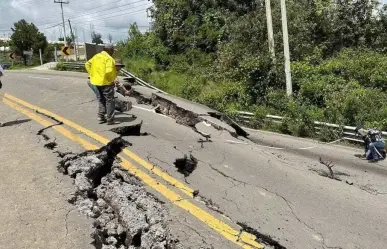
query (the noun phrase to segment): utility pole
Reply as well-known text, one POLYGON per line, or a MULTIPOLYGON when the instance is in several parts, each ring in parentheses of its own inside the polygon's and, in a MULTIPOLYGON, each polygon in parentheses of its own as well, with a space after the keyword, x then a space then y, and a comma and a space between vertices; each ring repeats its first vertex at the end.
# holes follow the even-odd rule
POLYGON ((266 10, 267 25, 268 35, 269 51, 271 55, 273 62, 275 61, 275 48, 273 31, 272 16, 271 8, 271 4, 270 0, 265 0, 266 10))
POLYGON ((75 50, 76 56, 76 60, 77 62, 79 58, 78 47, 75 37, 74 32, 73 32, 71 24, 70 19, 68 19, 70 30, 72 39, 74 43, 75 50))
POLYGON ((41 65, 43 65, 42 55, 42 51, 43 50, 39 49, 39 52, 41 65))
POLYGON ((63 4, 69 4, 69 1, 58 0, 54 0, 54 3, 60 3, 61 7, 62 20, 64 33, 64 43, 65 47, 67 45, 66 32, 65 22, 64 19, 63 4))
POLYGON ((292 90, 292 81, 291 77, 290 60, 289 44, 288 37, 287 15, 286 10, 286 4, 285 0, 281 0, 281 5, 282 25, 283 34, 284 52, 285 66, 286 86, 287 94, 288 96, 292 96, 293 91, 292 90))

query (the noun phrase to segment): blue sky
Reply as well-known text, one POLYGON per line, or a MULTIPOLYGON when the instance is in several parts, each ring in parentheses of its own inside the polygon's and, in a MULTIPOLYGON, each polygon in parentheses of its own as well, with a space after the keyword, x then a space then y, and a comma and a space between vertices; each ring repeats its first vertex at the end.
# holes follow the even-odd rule
MULTIPOLYGON (((63 4, 66 27, 66 33, 68 37, 70 33, 68 22, 70 18, 73 29, 76 31, 79 42, 90 42, 91 38, 90 35, 92 29, 101 34, 104 40, 107 40, 108 34, 112 35, 114 41, 121 40, 127 38, 127 32, 130 24, 136 22, 141 30, 146 30, 149 26, 146 9, 152 5, 148 0, 69 0, 69 4, 63 4)), ((54 3, 54 0, 0 0, 0 37, 9 36, 12 32, 10 29, 14 23, 23 18, 29 22, 33 22, 46 35, 48 40, 54 41, 59 37, 63 36, 63 28, 61 16, 60 4, 54 3)))

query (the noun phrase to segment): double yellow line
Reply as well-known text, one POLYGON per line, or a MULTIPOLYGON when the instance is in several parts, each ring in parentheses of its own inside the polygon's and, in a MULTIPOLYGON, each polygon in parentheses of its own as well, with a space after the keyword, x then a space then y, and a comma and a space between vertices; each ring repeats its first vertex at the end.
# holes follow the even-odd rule
MULTIPOLYGON (((121 165, 131 173, 139 178, 146 184, 161 194, 177 206, 188 212, 230 241, 245 249, 251 249, 264 248, 264 246, 256 241, 256 236, 245 232, 241 232, 233 228, 229 225, 215 217, 203 209, 197 206, 188 200, 193 198, 193 194, 194 190, 184 184, 158 168, 152 165, 127 149, 123 149, 123 153, 139 165, 155 174, 171 185, 179 189, 187 198, 185 198, 172 190, 143 171, 120 155, 122 161, 121 165)), ((54 124, 29 110, 33 110, 52 117, 75 130, 80 132, 102 144, 106 145, 109 141, 108 139, 71 121, 49 111, 31 104, 25 101, 8 94, 4 94, 3 102, 14 109, 20 112, 44 126, 49 126, 54 124)), ((79 144, 87 150, 94 150, 100 147, 78 136, 62 126, 54 126, 53 128, 64 136, 79 144)))

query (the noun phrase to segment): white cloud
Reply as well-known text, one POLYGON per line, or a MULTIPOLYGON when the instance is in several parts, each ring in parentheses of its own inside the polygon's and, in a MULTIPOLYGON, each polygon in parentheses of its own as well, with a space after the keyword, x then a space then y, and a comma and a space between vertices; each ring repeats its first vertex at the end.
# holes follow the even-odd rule
MULTIPOLYGON (((152 5, 148 0, 69 0, 70 3, 63 5, 66 27, 66 33, 68 37, 70 33, 69 25, 67 20, 70 19, 74 30, 76 31, 79 41, 83 41, 90 42, 91 25, 93 25, 95 31, 102 34, 103 39, 107 40, 108 34, 112 35, 115 41, 127 38, 127 33, 129 25, 136 22, 141 30, 146 30, 149 23, 147 16, 146 9, 152 5)), ((61 15, 60 4, 55 4, 53 0, 0 0, 0 36, 9 36, 12 32, 10 29, 16 21, 24 19, 28 22, 33 22, 47 36, 48 40, 55 40, 63 34, 63 29, 61 15)))

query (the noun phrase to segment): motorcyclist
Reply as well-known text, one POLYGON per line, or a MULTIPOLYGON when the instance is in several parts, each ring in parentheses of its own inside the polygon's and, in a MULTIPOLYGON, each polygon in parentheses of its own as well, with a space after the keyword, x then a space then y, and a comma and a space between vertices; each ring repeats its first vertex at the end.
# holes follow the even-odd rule
POLYGON ((362 135, 365 145, 365 154, 363 157, 367 160, 373 162, 375 162, 379 160, 385 159, 385 155, 383 155, 378 151, 383 150, 384 150, 385 146, 385 142, 381 135, 381 132, 375 129, 359 129, 358 127, 357 132, 361 135, 362 135))

